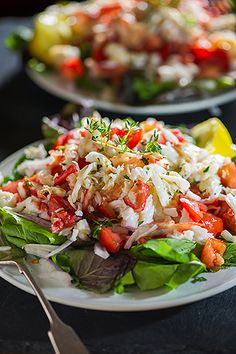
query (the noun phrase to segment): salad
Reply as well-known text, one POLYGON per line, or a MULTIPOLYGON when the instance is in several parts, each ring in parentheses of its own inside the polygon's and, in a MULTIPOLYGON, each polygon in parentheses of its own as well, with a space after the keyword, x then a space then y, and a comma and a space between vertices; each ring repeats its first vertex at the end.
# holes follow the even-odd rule
POLYGON ((29 66, 40 73, 46 70, 54 70, 68 81, 72 81, 88 95, 114 102, 124 102, 130 104, 141 104, 155 102, 165 102, 182 99, 190 99, 194 97, 217 93, 222 90, 235 86, 236 50, 236 40, 235 29, 236 23, 235 6, 233 1, 183 0, 172 1, 138 0, 90 0, 82 3, 74 2, 68 2, 51 6, 35 17, 33 31, 23 30, 10 36, 7 40, 7 46, 17 49, 24 47, 30 57, 29 66))
POLYGON ((52 261, 71 276, 74 286, 101 293, 114 289, 119 294, 136 287, 141 291, 154 289, 164 286, 170 289, 174 289, 191 278, 193 282, 205 280, 199 274, 209 271, 214 272, 224 267, 236 265, 236 214, 236 166, 233 160, 235 153, 229 133, 222 123, 216 117, 200 124, 191 129, 170 127, 152 117, 138 124, 130 118, 112 121, 94 112, 91 116, 78 120, 79 127, 65 132, 57 138, 51 146, 41 144, 28 147, 13 168, 12 175, 1 178, 0 199, 0 229, 10 246, 22 249, 26 253, 52 261), (221 147, 214 139, 221 137, 221 147))

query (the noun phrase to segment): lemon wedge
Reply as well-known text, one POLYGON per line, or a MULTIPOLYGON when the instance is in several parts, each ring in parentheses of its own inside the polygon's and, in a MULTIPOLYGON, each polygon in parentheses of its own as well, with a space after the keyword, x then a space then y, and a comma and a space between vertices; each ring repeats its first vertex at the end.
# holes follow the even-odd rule
POLYGON ((234 157, 235 155, 234 151, 231 146, 233 142, 229 132, 225 126, 220 119, 216 118, 212 118, 205 121, 194 126, 191 131, 192 135, 196 140, 196 142, 199 147, 207 149, 210 153, 215 154, 220 154, 226 157, 234 157))
POLYGON ((50 48, 55 45, 64 44, 68 43, 71 36, 71 30, 65 16, 61 14, 53 13, 48 13, 44 12, 37 15, 35 19, 34 35, 29 45, 29 49, 30 53, 38 59, 48 64, 53 64, 52 60, 49 53, 50 48))

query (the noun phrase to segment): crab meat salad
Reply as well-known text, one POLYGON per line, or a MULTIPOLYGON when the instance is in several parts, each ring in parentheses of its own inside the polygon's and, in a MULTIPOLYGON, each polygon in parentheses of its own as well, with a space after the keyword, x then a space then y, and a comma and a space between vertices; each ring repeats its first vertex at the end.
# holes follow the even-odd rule
POLYGON ((84 289, 103 293, 112 289, 119 293, 133 289, 150 290, 164 286, 170 289, 174 289, 191 279, 193 283, 206 279, 198 274, 213 271, 236 264, 236 166, 232 159, 224 154, 210 153, 208 148, 196 146, 196 126, 192 130, 167 126, 162 122, 152 118, 138 123, 129 118, 112 120, 102 117, 95 111, 92 116, 81 119, 79 127, 60 135, 48 150, 43 144, 27 147, 13 169, 11 176, 1 177, 0 200, 0 225, 2 233, 11 247, 20 248, 29 254, 50 260, 70 274, 74 285, 84 289))
POLYGON ((235 84, 236 52, 236 19, 234 2, 229 0, 222 1, 192 0, 165 1, 151 0, 90 0, 83 2, 68 2, 56 4, 47 8, 35 17, 32 33, 27 29, 11 35, 7 40, 7 44, 10 48, 17 49, 22 48, 26 49, 30 68, 40 73, 46 70, 51 70, 65 79, 62 83, 73 82, 86 95, 113 102, 124 102, 128 104, 145 104, 161 102, 191 99, 196 96, 201 97, 207 94, 215 94, 222 90, 232 88, 235 84))

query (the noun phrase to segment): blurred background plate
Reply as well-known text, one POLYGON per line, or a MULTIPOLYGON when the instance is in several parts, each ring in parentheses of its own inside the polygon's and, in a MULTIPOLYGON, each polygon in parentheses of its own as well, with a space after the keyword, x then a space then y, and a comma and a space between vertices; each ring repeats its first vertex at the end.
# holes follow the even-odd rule
POLYGON ((236 88, 230 90, 216 95, 178 103, 157 104, 138 106, 134 106, 111 102, 99 99, 93 97, 92 94, 86 93, 81 89, 76 88, 73 82, 69 82, 60 77, 59 75, 50 73, 38 73, 28 68, 26 70, 31 79, 39 86, 48 92, 60 98, 73 102, 86 105, 89 102, 97 108, 107 111, 131 115, 132 114, 140 115, 173 114, 177 114, 198 111, 207 109, 230 102, 236 99, 236 88))

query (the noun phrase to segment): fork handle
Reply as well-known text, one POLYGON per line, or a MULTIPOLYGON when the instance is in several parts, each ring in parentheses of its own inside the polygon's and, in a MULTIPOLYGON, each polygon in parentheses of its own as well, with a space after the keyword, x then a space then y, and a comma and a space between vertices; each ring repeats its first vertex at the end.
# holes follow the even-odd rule
POLYGON ((69 326, 65 324, 61 321, 60 320, 58 322, 54 322, 54 323, 55 324, 51 325, 49 332, 48 330, 48 335, 52 345, 56 354, 89 354, 88 350, 85 347, 78 337, 74 330, 69 326))
POLYGON ((89 352, 75 332, 71 327, 62 322, 59 318, 51 305, 44 295, 31 273, 28 269, 24 261, 20 262, 14 262, 10 262, 15 264, 18 268, 20 272, 25 276, 35 293, 43 308, 47 316, 50 323, 50 329, 48 333, 49 338, 56 354, 90 354, 89 352))

